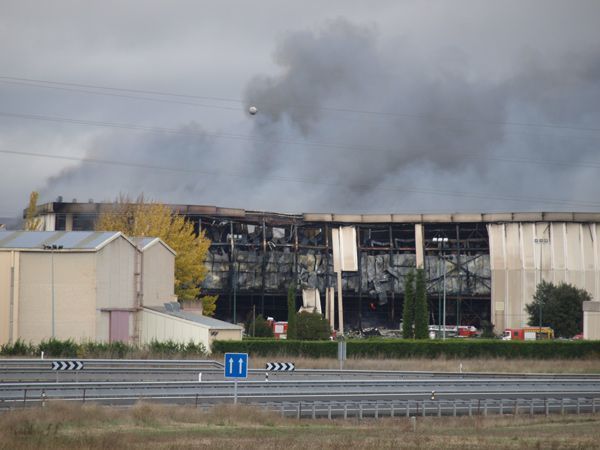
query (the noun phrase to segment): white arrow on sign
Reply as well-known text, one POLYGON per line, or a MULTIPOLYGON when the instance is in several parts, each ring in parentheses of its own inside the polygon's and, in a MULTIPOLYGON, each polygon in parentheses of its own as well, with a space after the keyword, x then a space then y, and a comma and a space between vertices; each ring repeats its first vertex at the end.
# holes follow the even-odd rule
POLYGON ((233 373, 233 359, 234 358, 230 357, 229 362, 229 372, 230 374, 233 373))
POLYGON ((239 360, 239 374, 242 374, 243 364, 243 358, 240 357, 239 360))

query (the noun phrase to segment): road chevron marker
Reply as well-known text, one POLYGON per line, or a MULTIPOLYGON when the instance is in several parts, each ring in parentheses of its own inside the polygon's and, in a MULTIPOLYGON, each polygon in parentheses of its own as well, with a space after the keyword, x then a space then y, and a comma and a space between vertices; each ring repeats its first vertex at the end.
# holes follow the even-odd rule
POLYGON ((70 361, 52 361, 52 370, 56 371, 73 370, 82 370, 84 366, 83 361, 74 360, 70 361))
POLYGON ((295 367, 294 363, 290 362, 270 362, 266 363, 266 370, 269 371, 294 371, 295 367))

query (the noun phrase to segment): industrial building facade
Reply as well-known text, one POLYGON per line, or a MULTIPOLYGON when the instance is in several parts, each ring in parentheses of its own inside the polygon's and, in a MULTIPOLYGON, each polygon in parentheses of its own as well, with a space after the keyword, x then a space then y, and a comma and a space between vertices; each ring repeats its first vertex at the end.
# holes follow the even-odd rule
POLYGON ((181 310, 174 294, 174 251, 158 238, 129 238, 118 232, 70 231, 0 231, 0 345, 19 341, 35 343, 51 338, 70 339, 77 341, 148 343, 154 340, 171 340, 183 343, 202 342, 208 350, 213 339, 241 339, 241 327, 181 310))
MULTIPOLYGON (((228 320, 243 321, 252 309, 278 320, 285 319, 287 312, 286 296, 290 283, 307 290, 316 289, 321 301, 336 284, 333 262, 332 228, 355 227, 358 270, 342 274, 344 321, 347 328, 398 327, 402 317, 404 276, 419 266, 425 269, 432 324, 443 323, 443 298, 446 297, 446 323, 481 326, 484 321, 491 322, 497 330, 525 325, 528 319, 525 307, 532 299, 536 286, 540 281, 567 282, 587 290, 595 301, 600 300, 600 214, 590 213, 416 214, 341 215, 337 214, 283 214, 194 205, 170 205, 174 211, 184 215, 194 223, 197 232, 205 232, 212 243, 206 263, 210 272, 204 281, 203 293, 220 295, 216 316, 228 320)), ((112 204, 55 202, 38 206, 38 214, 47 230, 91 229, 100 212, 110 211, 112 204)))

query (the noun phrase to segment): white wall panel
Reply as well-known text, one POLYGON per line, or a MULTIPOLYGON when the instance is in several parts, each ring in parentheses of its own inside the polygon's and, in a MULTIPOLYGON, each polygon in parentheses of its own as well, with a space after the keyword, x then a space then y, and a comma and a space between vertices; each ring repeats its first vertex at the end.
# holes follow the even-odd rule
POLYGON ((600 266, 600 245, 597 238, 600 230, 600 224, 556 223, 539 222, 534 224, 528 223, 488 224, 492 281, 492 300, 496 329, 499 330, 501 319, 505 320, 504 327, 517 327, 526 325, 528 318, 524 307, 532 301, 537 285, 542 279, 556 283, 567 282, 587 290, 594 299, 600 299, 600 266), (503 304, 504 308, 503 314, 496 306, 503 304))

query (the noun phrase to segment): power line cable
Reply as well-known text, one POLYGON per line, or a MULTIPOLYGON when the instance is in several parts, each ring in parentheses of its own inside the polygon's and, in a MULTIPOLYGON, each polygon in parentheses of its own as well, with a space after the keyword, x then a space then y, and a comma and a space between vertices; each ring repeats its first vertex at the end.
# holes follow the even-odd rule
MULTIPOLYGON (((363 152, 379 152, 389 154, 400 150, 369 147, 349 146, 331 143, 312 141, 298 141, 283 139, 267 139, 250 135, 219 132, 196 131, 184 129, 179 129, 141 125, 128 123, 95 121, 58 116, 15 113, 0 111, 0 116, 34 120, 113 128, 156 133, 162 133, 239 140, 265 144, 279 144, 326 148, 346 151, 351 150, 363 152)), ((557 165, 590 168, 600 167, 600 161, 572 161, 549 159, 539 159, 520 157, 487 156, 472 152, 461 152, 456 154, 476 159, 493 160, 502 162, 534 164, 539 165, 557 165)), ((442 151, 445 149, 419 148, 411 148, 420 152, 442 151)))
POLYGON ((316 179, 308 179, 296 177, 288 177, 271 175, 269 176, 255 175, 244 172, 207 171, 202 169, 170 167, 145 163, 131 162, 97 158, 81 157, 22 151, 17 151, 5 149, 0 149, 0 153, 23 156, 36 157, 74 161, 85 163, 115 165, 120 166, 173 172, 198 174, 267 180, 315 185, 320 185, 337 188, 342 188, 397 192, 468 198, 476 198, 488 200, 503 200, 527 203, 536 202, 547 204, 600 208, 600 203, 596 202, 578 201, 563 199, 552 199, 536 197, 499 195, 495 194, 486 194, 470 192, 450 191, 431 189, 395 187, 384 187, 374 184, 344 184, 327 182, 316 179))
MULTIPOLYGON (((594 132, 600 132, 600 128, 558 124, 509 121, 498 121, 481 118, 463 118, 443 116, 381 111, 325 106, 316 107, 312 105, 293 104, 295 105, 286 105, 287 108, 293 108, 309 110, 319 110, 344 113, 362 114, 383 117, 397 117, 472 123, 483 123, 494 125, 541 128, 594 132)), ((150 90, 123 88, 91 84, 62 82, 48 80, 6 76, 0 76, 0 80, 16 82, 39 83, 49 86, 67 86, 142 94, 147 94, 171 97, 231 102, 243 105, 248 103, 242 100, 224 97, 206 96, 150 90)), ((280 104, 269 102, 259 102, 267 106, 281 106, 280 104)), ((257 99, 251 99, 250 104, 259 103, 257 99)), ((209 105, 195 105, 197 106, 214 107, 209 105)))

